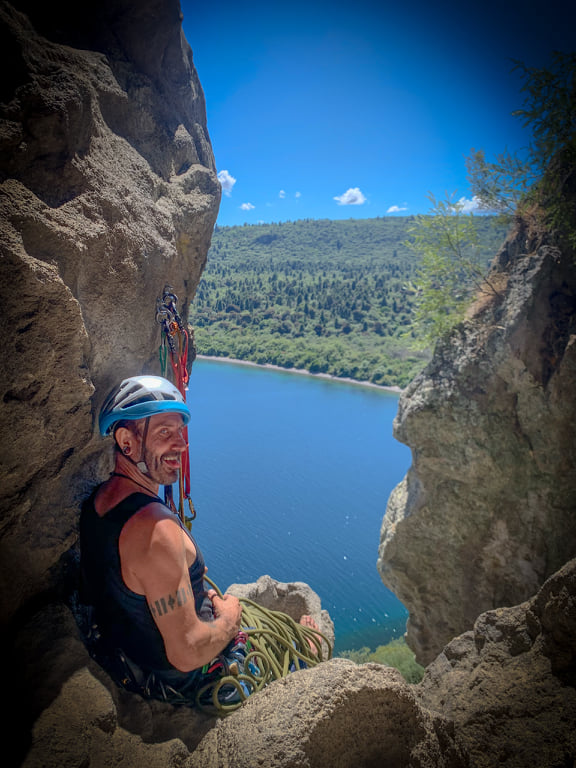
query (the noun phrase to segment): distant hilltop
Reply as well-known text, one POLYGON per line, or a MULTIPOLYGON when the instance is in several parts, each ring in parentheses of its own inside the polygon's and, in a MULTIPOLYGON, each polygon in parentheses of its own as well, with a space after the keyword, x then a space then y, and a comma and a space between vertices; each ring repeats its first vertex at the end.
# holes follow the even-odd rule
MULTIPOLYGON (((227 246, 243 249, 249 248, 253 257, 262 253, 261 248, 272 247, 270 255, 279 256, 282 252, 287 257, 296 258, 303 255, 298 249, 305 249, 306 259, 316 259, 333 251, 354 257, 375 255, 380 257, 385 254, 391 255, 395 250, 399 254, 410 252, 405 245, 410 236, 410 229, 418 217, 412 216, 389 216, 361 219, 301 219, 293 221, 227 226, 215 226, 209 258, 216 256, 221 249, 227 246)), ((475 216, 474 220, 480 234, 480 245, 487 260, 493 257, 506 236, 506 227, 495 216, 475 216)))
MULTIPOLYGON (((419 258, 406 244, 415 216, 338 220, 327 219, 215 228, 207 264, 190 311, 199 354, 231 358, 368 382, 382 386, 404 387, 429 359, 428 351, 417 347, 412 325, 419 258)), ((480 256, 487 266, 505 238, 505 227, 493 217, 473 217, 479 234, 480 256)))

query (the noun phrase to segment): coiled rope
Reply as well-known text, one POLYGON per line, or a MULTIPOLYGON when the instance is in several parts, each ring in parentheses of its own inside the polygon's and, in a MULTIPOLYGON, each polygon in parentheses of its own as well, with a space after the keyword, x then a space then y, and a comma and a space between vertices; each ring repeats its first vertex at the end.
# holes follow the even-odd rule
MULTIPOLYGON (((195 703, 199 708, 212 714, 223 716, 234 711, 252 694, 260 690, 273 681, 280 679, 301 668, 312 667, 332 657, 332 647, 327 637, 318 630, 300 624, 284 613, 266 608, 243 596, 240 600, 242 608, 241 625, 249 640, 249 648, 244 661, 244 671, 225 675, 216 682, 207 683, 197 691, 195 703), (225 704, 218 695, 225 686, 234 688, 240 700, 225 704)), ((205 575, 205 579, 221 597, 221 590, 205 575)))

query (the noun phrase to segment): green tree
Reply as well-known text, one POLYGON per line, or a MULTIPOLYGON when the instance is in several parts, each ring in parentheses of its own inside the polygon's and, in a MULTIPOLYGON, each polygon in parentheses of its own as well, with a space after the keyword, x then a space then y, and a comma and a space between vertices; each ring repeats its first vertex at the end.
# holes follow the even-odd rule
POLYGON ((416 662, 414 654, 407 645, 404 638, 398 638, 383 646, 379 646, 373 651, 367 647, 358 650, 342 651, 339 655, 344 658, 348 658, 358 664, 371 663, 377 663, 393 667, 399 671, 408 683, 418 683, 422 679, 425 669, 416 662))
POLYGON ((482 150, 472 150, 466 162, 471 190, 485 209, 510 215, 517 212, 521 215, 527 206, 539 205, 551 225, 566 230, 572 242, 576 243, 575 210, 573 198, 564 194, 565 185, 575 172, 576 164, 576 53, 555 52, 550 68, 529 68, 517 61, 515 68, 520 69, 525 82, 521 90, 525 94, 524 107, 512 113, 522 119, 525 126, 531 128, 532 138, 522 155, 505 152, 489 163, 482 150))
POLYGON ((418 345, 432 345, 462 318, 472 296, 480 289, 497 294, 487 275, 487 260, 481 254, 474 214, 465 213, 463 202, 454 202, 453 196, 447 196, 445 200, 438 200, 432 195, 428 195, 432 205, 430 214, 417 216, 407 245, 420 256, 421 261, 416 280, 416 296, 410 333, 415 332, 418 345))
MULTIPOLYGON (((315 368, 336 375, 354 376, 371 381, 376 371, 387 372, 379 383, 405 385, 429 357, 426 351, 414 351, 399 335, 410 313, 417 292, 409 287, 413 284, 420 257, 404 245, 412 218, 384 217, 377 219, 334 221, 306 221, 219 228, 214 234, 206 268, 196 294, 190 317, 195 329, 198 353, 246 359, 308 369, 316 362, 315 368), (332 354, 337 343, 338 355, 332 354), (336 248, 338 238, 343 248, 336 248)), ((481 247, 487 259, 500 245, 504 232, 493 229, 488 217, 476 217, 481 247)))
POLYGON ((529 189, 537 178, 536 173, 529 159, 522 159, 517 153, 513 154, 505 152, 497 156, 493 162, 487 161, 484 151, 472 149, 470 154, 466 161, 467 172, 470 183, 472 194, 484 211, 495 213, 508 217, 514 214, 529 189))
MULTIPOLYGON (((515 66, 522 70, 525 81, 522 91, 526 94, 523 108, 515 112, 532 131, 532 141, 522 154, 501 153, 492 161, 488 161, 483 150, 473 150, 466 162, 471 191, 482 210, 500 214, 506 221, 515 216, 521 219, 532 218, 567 235, 572 246, 576 247, 576 204, 574 196, 566 193, 576 174, 576 54, 555 53, 551 69, 530 69, 519 63, 515 66)), ((461 320, 473 296, 479 291, 498 295, 488 275, 488 264, 479 256, 477 231, 471 214, 465 215, 462 205, 449 198, 438 202, 431 196, 432 205, 431 216, 418 216, 408 245, 422 257, 418 278, 418 290, 411 333, 420 341, 431 345, 461 320)))

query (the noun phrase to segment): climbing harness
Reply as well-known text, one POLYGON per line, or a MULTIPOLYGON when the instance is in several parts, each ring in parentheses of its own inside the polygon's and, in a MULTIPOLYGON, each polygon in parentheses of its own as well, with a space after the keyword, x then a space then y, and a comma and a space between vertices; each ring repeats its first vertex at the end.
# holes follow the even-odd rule
MULTIPOLYGON (((178 299, 170 285, 165 285, 162 296, 157 298, 156 313, 156 321, 161 327, 161 340, 159 355, 162 376, 168 379, 168 369, 170 365, 174 384, 185 399, 191 365, 196 356, 194 343, 177 310, 178 299)), ((178 514, 182 522, 190 531, 192 522, 197 515, 190 494, 190 470, 189 453, 188 448, 182 453, 182 467, 179 478, 179 505, 177 509, 173 497, 172 486, 165 486, 165 503, 174 513, 178 514), (188 515, 185 511, 185 500, 188 504, 188 515)), ((182 431, 188 447, 188 426, 182 431)))
MULTIPOLYGON (((241 597, 241 629, 225 649, 207 664, 189 674, 184 682, 174 687, 157 673, 140 668, 122 649, 108 646, 91 614, 81 620, 90 654, 103 667, 122 688, 146 697, 181 706, 193 706, 212 716, 224 717, 238 709, 252 694, 261 690, 273 681, 286 677, 289 673, 312 667, 332 657, 332 647, 327 637, 318 630, 303 626, 282 612, 264 608, 251 600, 241 597)), ((205 576, 205 581, 222 597, 221 592, 211 579, 205 576)))

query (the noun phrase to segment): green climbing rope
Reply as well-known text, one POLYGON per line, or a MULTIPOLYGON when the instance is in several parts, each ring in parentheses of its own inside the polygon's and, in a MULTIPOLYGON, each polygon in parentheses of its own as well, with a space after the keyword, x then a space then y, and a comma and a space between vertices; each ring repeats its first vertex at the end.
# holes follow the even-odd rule
MULTIPOLYGON (((223 716, 236 710, 249 696, 263 688, 274 680, 283 678, 292 670, 300 668, 300 661, 307 667, 313 667, 322 661, 330 659, 332 655, 332 647, 327 637, 319 631, 300 624, 282 612, 264 608, 248 598, 239 598, 242 608, 241 626, 249 638, 251 649, 246 656, 243 673, 227 675, 200 688, 196 696, 196 703, 198 707, 216 715, 223 716), (218 695, 223 686, 233 686, 238 693, 240 700, 230 704, 225 704, 220 701, 218 695), (207 694, 211 700, 209 704, 205 703, 207 694)), ((221 590, 206 576, 205 579, 221 597, 221 590)))

